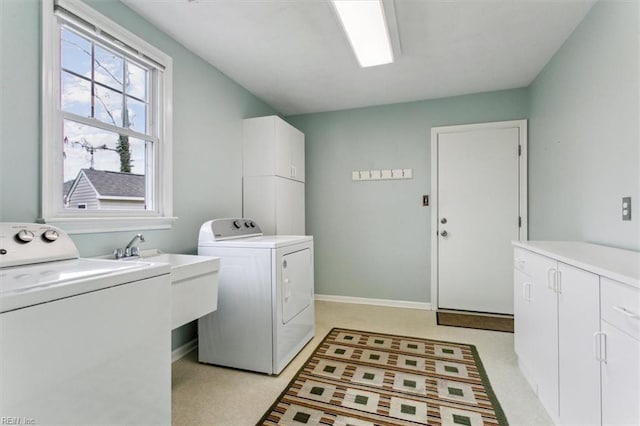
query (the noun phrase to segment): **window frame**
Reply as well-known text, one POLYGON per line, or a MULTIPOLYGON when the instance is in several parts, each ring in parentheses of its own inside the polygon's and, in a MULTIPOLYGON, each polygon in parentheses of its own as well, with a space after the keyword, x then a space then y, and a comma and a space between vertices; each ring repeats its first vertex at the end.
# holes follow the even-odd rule
POLYGON ((42 136, 42 150, 41 222, 59 226, 70 234, 158 229, 169 229, 177 218, 173 216, 172 165, 172 98, 173 62, 171 57, 81 2, 65 0, 42 0, 42 136), (116 51, 120 51, 127 57, 135 57, 135 62, 148 62, 161 71, 150 72, 149 76, 155 89, 149 95, 161 100, 149 113, 154 115, 146 120, 157 124, 149 132, 154 138, 154 157, 144 173, 151 171, 149 179, 153 179, 153 192, 147 195, 153 202, 153 210, 102 210, 66 209, 63 202, 63 124, 67 113, 61 110, 61 94, 60 31, 62 26, 58 12, 53 10, 56 4, 80 20, 73 20, 71 27, 78 27, 94 39, 116 51))

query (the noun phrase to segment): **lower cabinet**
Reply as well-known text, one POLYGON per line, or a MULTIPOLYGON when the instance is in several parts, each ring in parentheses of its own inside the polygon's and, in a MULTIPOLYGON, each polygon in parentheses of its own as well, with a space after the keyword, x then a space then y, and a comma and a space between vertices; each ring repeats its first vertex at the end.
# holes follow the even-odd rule
POLYGON ((555 423, 566 425, 640 425, 640 314, 640 289, 610 280, 585 268, 565 263, 567 256, 559 256, 563 261, 518 247, 514 251, 514 311, 515 329, 514 344, 520 368, 555 423))
POLYGON ((640 289, 636 288, 611 280, 603 278, 601 282, 601 289, 602 297, 601 301, 602 313, 601 331, 598 344, 598 355, 601 360, 602 394, 602 420, 604 425, 640 425, 640 289))
POLYGON ((559 262, 558 267, 558 307, 559 389, 559 419, 561 424, 588 425, 600 424, 600 363, 594 353, 594 336, 600 329, 599 294, 599 276, 559 262))
POLYGON ((603 332, 606 336, 606 363, 603 363, 602 374, 602 417, 604 425, 640 425, 640 370, 638 366, 640 358, 640 341, 634 339, 607 323, 603 323, 603 332))

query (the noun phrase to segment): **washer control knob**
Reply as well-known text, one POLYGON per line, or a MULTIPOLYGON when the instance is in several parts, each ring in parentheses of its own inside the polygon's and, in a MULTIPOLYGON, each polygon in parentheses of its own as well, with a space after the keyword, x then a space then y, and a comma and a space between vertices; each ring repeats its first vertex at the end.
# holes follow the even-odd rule
POLYGON ((241 228, 241 224, 239 220, 234 220, 233 223, 233 225, 235 229, 239 229, 241 228))
POLYGON ((42 238, 47 242, 53 242, 57 240, 59 236, 58 232, 50 229, 46 231, 42 234, 42 238))
POLYGON ((249 221, 245 221, 244 224, 244 225, 246 228, 250 228, 250 226, 251 226, 249 221))
POLYGON ((255 224, 252 220, 251 222, 249 222, 251 228, 255 228, 256 225, 255 224))
POLYGON ((23 229, 16 234, 16 239, 20 242, 24 243, 28 243, 30 242, 34 239, 34 235, 33 232, 29 231, 30 230, 23 229))

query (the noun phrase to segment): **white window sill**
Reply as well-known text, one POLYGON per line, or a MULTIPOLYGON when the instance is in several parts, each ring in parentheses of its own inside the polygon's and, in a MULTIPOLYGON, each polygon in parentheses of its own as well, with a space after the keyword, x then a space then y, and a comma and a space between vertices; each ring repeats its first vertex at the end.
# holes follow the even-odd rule
POLYGON ((152 230, 170 229, 177 217, 105 217, 101 218, 93 217, 86 218, 70 217, 57 217, 53 218, 41 218, 40 221, 60 228, 70 234, 102 233, 111 232, 129 231, 152 230))

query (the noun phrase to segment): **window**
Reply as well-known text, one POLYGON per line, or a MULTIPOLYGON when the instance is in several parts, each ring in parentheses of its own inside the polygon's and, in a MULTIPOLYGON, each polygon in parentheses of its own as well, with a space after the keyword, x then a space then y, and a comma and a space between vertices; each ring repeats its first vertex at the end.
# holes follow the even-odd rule
POLYGON ((60 226, 71 233, 168 228, 172 222, 171 157, 171 87, 172 65, 171 58, 80 2, 65 0, 44 0, 43 5, 43 93, 42 220, 60 226))

